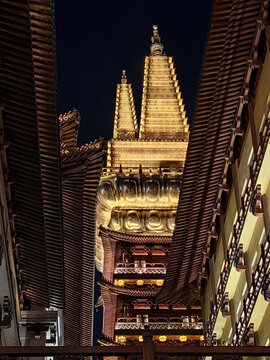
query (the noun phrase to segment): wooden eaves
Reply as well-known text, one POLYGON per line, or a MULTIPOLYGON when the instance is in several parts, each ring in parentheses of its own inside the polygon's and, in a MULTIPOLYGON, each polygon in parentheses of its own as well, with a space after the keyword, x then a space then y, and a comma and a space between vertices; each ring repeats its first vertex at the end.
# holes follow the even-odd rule
POLYGON ((203 265, 205 261, 206 246, 212 237, 216 237, 215 220, 217 212, 217 205, 223 190, 226 190, 226 176, 229 164, 232 159, 232 148, 235 138, 240 130, 238 125, 242 110, 247 99, 248 89, 251 73, 258 58, 257 48, 264 21, 267 15, 268 1, 216 0, 214 5, 197 102, 193 126, 190 138, 183 178, 176 221, 176 226, 173 236, 165 283, 158 297, 159 302, 192 304, 201 295, 198 286, 203 275, 203 265))

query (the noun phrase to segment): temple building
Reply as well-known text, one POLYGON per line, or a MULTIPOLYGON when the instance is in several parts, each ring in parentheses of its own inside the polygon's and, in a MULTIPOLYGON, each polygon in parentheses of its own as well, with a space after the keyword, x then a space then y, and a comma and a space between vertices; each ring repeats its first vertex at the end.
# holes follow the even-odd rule
MULTIPOLYGON (((135 111, 132 89, 125 70, 117 89, 112 140, 106 141, 101 138, 78 147, 80 114, 74 109, 58 117, 56 102, 54 23, 53 0, 0 1, 0 311, 0 354, 4 359, 19 358, 22 347, 65 345, 74 346, 92 346, 94 329, 94 300, 95 266, 103 274, 99 283, 101 294, 96 306, 103 306, 103 333, 99 341, 101 345, 113 345, 114 354, 124 354, 122 345, 137 345, 139 360, 143 349, 147 349, 144 329, 148 330, 148 359, 154 360, 154 351, 176 349, 180 352, 183 344, 200 345, 199 350, 209 347, 225 345, 228 354, 231 347, 242 345, 243 353, 255 345, 270 346, 270 75, 270 26, 269 1, 239 0, 214 0, 194 117, 190 131, 172 57, 165 55, 157 26, 153 27, 150 55, 145 58, 140 122, 135 111), (1 351, 3 346, 22 346, 12 357, 1 351)), ((42 347, 35 354, 44 358, 50 353, 42 347)), ((57 353, 56 359, 75 359, 76 354, 64 356, 57 353)))
POLYGON ((103 276, 100 282, 101 294, 99 304, 103 305, 103 335, 102 344, 136 344, 142 341, 142 333, 146 325, 152 331, 155 342, 168 344, 199 343, 202 339, 202 327, 201 308, 199 302, 186 306, 180 303, 169 306, 165 303, 157 302, 155 298, 164 282, 182 179, 189 136, 189 128, 183 101, 172 58, 165 55, 158 31, 158 26, 154 25, 150 55, 145 58, 142 103, 139 130, 133 99, 132 89, 123 70, 121 83, 117 85, 113 137, 108 143, 107 158, 107 166, 103 170, 98 192, 97 211, 96 263, 103 276))
POLYGON ((270 149, 269 145, 270 127, 270 34, 268 1, 226 2, 216 0, 213 12, 194 120, 183 176, 178 213, 164 286, 158 296, 158 301, 170 303, 191 302, 200 297, 203 313, 205 345, 269 345, 270 337, 270 296, 269 266, 270 254, 270 207, 270 149))
MULTIPOLYGON (((203 300, 204 304, 204 312, 205 330, 207 345, 211 343, 241 345, 270 345, 270 270, 269 266, 270 260, 270 150, 269 142, 270 134, 270 26, 265 27, 263 22, 258 21, 255 30, 250 53, 250 62, 244 78, 246 88, 238 113, 239 128, 241 128, 241 135, 237 136, 231 145, 232 153, 227 174, 230 185, 230 191, 226 193, 226 202, 222 195, 220 201, 222 210, 219 215, 220 228, 216 242, 214 255, 208 259, 209 276, 203 300)), ((259 20, 264 21, 266 17, 266 6, 263 4, 259 20)))

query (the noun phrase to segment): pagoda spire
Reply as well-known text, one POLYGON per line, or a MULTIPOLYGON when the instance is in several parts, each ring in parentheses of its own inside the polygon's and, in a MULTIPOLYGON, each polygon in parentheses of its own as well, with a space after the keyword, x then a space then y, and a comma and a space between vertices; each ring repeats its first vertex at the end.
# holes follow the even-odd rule
POLYGON ((163 48, 158 31, 157 25, 153 25, 153 35, 151 39, 152 43, 150 48, 151 50, 150 56, 145 57, 144 76, 141 115, 139 138, 157 140, 166 139, 187 141, 188 137, 188 131, 189 127, 187 123, 187 119, 183 101, 175 71, 174 64, 171 57, 164 55, 163 48))
POLYGON ((151 39, 152 45, 151 43, 150 50, 151 51, 150 54, 152 56, 157 56, 164 55, 163 50, 164 48, 161 42, 161 39, 158 33, 158 27, 157 25, 153 25, 153 35, 151 39))
POLYGON ((122 70, 122 73, 121 84, 127 84, 127 82, 126 71, 124 70, 122 70))
POLYGON ((136 137, 137 131, 137 121, 134 103, 132 90, 131 85, 127 83, 126 71, 124 69, 122 72, 121 84, 117 84, 116 99, 115 113, 114 120, 114 125, 113 138, 118 139, 131 139, 136 137))

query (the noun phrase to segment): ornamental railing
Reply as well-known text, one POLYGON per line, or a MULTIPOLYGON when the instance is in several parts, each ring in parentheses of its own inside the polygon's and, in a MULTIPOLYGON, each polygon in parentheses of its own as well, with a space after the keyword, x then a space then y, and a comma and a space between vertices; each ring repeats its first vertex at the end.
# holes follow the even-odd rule
POLYGON ((117 274, 166 274, 166 268, 165 264, 161 263, 146 263, 145 266, 138 266, 137 264, 133 263, 124 263, 120 262, 122 263, 117 263, 115 269, 114 273, 117 274))
POLYGON ((132 318, 118 318, 115 326, 115 330, 135 330, 144 329, 145 325, 147 324, 150 330, 168 330, 170 329, 175 330, 179 330, 183 329, 186 330, 190 329, 197 330, 203 330, 203 325, 202 321, 198 321, 198 319, 193 318, 188 321, 184 321, 179 319, 179 321, 171 321, 166 318, 162 319, 145 318, 139 319, 134 317, 132 318))

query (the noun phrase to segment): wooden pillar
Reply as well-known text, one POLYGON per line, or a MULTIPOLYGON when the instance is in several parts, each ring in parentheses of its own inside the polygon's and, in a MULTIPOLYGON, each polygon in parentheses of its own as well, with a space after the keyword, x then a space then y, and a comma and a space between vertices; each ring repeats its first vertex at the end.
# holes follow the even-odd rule
POLYGON ((256 154, 258 146, 258 135, 256 131, 256 126, 254 116, 254 100, 251 100, 248 104, 249 121, 250 123, 251 132, 253 147, 254 154, 256 154))
POLYGON ((210 260, 209 258, 210 275, 209 278, 211 282, 211 289, 213 301, 215 303, 216 286, 215 272, 214 269, 214 261, 213 256, 210 260))
POLYGON ((154 344, 152 340, 152 334, 150 330, 149 331, 149 326, 145 326, 145 330, 142 335, 143 337, 143 360, 153 360, 155 359, 154 348, 154 344))
POLYGON ((232 169, 233 185, 233 189, 235 193, 236 204, 238 213, 240 212, 241 206, 241 195, 239 187, 238 169, 238 161, 236 160, 237 161, 233 164, 232 165, 232 169))
POLYGON ((220 235, 222 243, 223 254, 224 256, 224 261, 228 260, 227 259, 227 252, 228 246, 226 241, 225 228, 225 217, 223 213, 222 213, 220 217, 220 224, 221 228, 220 235))

